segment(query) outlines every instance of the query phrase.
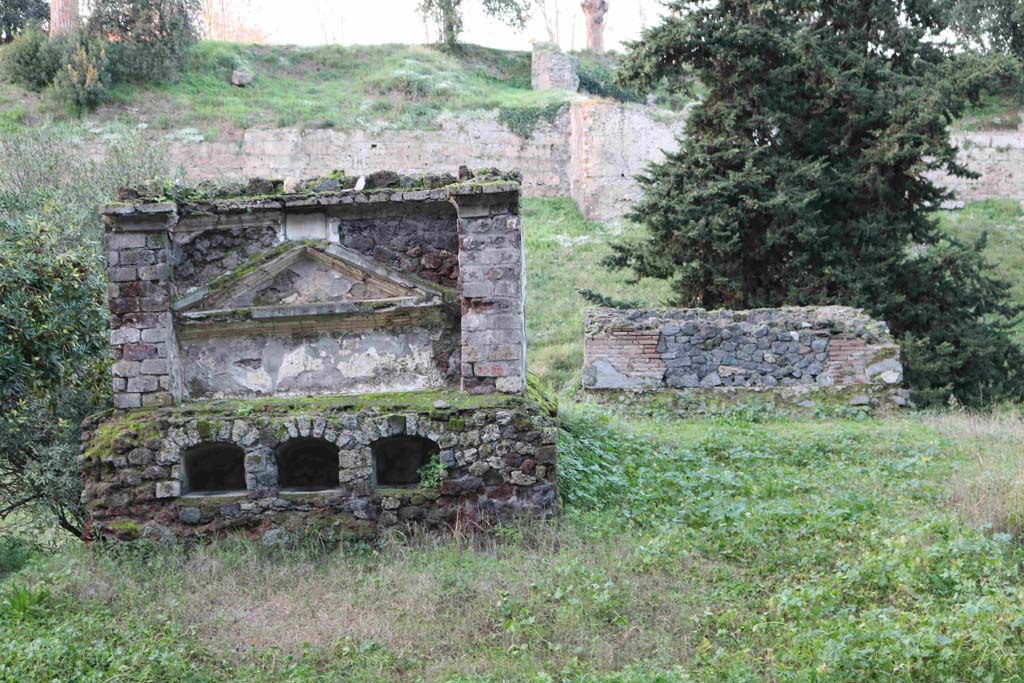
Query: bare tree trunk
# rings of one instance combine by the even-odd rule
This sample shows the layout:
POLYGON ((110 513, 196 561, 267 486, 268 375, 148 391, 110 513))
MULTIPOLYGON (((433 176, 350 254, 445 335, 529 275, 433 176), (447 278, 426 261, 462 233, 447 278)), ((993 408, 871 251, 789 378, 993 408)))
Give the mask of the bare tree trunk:
POLYGON ((79 0, 51 0, 50 5, 50 25, 49 34, 51 38, 57 37, 69 34, 76 30, 79 25, 79 0))
POLYGON ((585 15, 587 23, 586 29, 587 35, 587 50, 600 54, 604 52, 603 36, 604 26, 604 19, 608 9, 608 5, 607 0, 583 0, 581 6, 585 15))
POLYGON ((454 47, 457 43, 459 34, 461 31, 461 18, 459 14, 459 6, 462 0, 441 0, 440 4, 442 20, 442 35, 443 43, 450 47, 454 47))

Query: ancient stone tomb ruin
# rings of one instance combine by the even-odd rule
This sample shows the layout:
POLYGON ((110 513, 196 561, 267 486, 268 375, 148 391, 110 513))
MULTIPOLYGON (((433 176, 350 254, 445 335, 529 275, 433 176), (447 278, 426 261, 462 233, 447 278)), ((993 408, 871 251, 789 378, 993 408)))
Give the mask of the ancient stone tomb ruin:
POLYGON ((662 391, 714 399, 743 398, 755 394, 777 401, 798 403, 819 398, 861 406, 904 405, 907 393, 901 389, 902 371, 898 347, 884 322, 871 319, 862 310, 838 306, 796 307, 739 311, 691 309, 589 309, 585 321, 584 389, 596 396, 625 390, 631 392, 662 391))
POLYGON ((270 539, 309 527, 359 533, 408 522, 432 525, 487 523, 520 514, 545 515, 556 511, 554 412, 529 395, 526 388, 522 242, 518 176, 491 172, 458 181, 451 176, 403 177, 387 173, 370 175, 358 192, 344 176, 311 181, 289 194, 275 183, 253 183, 248 195, 225 197, 178 193, 189 198, 163 202, 127 191, 130 201, 105 207, 115 414, 84 426, 84 495, 92 537, 185 536, 242 528, 270 539))

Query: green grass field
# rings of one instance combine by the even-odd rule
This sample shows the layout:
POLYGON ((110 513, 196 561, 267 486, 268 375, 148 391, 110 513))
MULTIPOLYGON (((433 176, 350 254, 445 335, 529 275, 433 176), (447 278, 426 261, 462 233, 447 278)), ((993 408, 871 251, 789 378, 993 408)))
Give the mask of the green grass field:
MULTIPOLYGON (((631 235, 584 221, 569 201, 528 199, 524 204, 528 270, 530 368, 563 394, 559 470, 564 513, 558 521, 506 527, 490 536, 458 531, 444 537, 411 536, 324 550, 312 538, 287 551, 231 539, 190 550, 66 545, 44 551, 23 538, 0 540, 0 683, 65 681, 154 683, 386 681, 641 683, 751 681, 833 682, 868 681, 1014 681, 1024 679, 1024 545, 1024 424, 1018 411, 900 415, 882 419, 834 414, 798 418, 751 405, 697 421, 656 413, 634 418, 571 402, 581 357, 582 286, 621 298, 660 304, 669 294, 663 283, 627 284, 626 277, 598 267, 610 240, 631 235)), ((1014 205, 986 204, 943 216, 944 225, 965 235, 992 229, 991 255, 1018 281, 1013 233, 1020 219, 1014 205)))

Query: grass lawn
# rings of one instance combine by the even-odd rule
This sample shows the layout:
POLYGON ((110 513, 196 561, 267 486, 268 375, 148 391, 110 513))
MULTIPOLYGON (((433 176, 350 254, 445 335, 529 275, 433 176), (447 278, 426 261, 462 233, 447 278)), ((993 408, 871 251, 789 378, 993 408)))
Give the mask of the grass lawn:
MULTIPOLYGON (((661 283, 628 284, 625 276, 598 267, 610 241, 632 235, 586 222, 566 199, 524 202, 528 271, 530 367, 563 394, 559 474, 564 513, 558 521, 510 526, 489 537, 461 531, 444 537, 416 536, 323 549, 312 538, 285 552, 231 539, 191 550, 66 546, 44 553, 27 540, 0 540, 0 683, 45 681, 226 682, 402 681, 638 683, 752 681, 1014 681, 1024 679, 1024 589, 1021 576, 1024 530, 1024 424, 1014 412, 911 414, 880 419, 835 415, 799 418, 763 410, 744 410, 696 421, 655 413, 633 418, 570 402, 580 366, 583 300, 574 291, 583 286, 620 298, 660 303, 670 294, 661 283)), ((944 215, 945 224, 965 234, 986 225, 1016 226, 1016 212, 1000 204, 944 215)), ((992 254, 1011 259, 1006 247, 992 254)))
POLYGON ((1011 536, 981 530, 959 514, 955 487, 977 479, 969 454, 1021 429, 1018 417, 982 420, 956 415, 875 420, 710 420, 692 423, 650 418, 633 422, 574 407, 566 411, 561 458, 565 515, 559 522, 507 528, 494 537, 405 538, 376 547, 360 544, 322 553, 311 543, 286 553, 239 542, 221 542, 192 551, 70 548, 30 562, 0 585, 0 680, 7 681, 625 681, 929 681, 1018 680, 1024 670, 1020 568, 1024 552, 1011 536), (963 437, 967 419, 977 427, 963 437))
POLYGON ((987 236, 986 255, 995 266, 999 276, 1013 284, 1013 297, 1015 301, 1024 302, 1024 215, 1018 202, 989 200, 969 204, 961 210, 940 212, 940 225, 951 234, 968 243, 974 243, 984 232, 987 236))

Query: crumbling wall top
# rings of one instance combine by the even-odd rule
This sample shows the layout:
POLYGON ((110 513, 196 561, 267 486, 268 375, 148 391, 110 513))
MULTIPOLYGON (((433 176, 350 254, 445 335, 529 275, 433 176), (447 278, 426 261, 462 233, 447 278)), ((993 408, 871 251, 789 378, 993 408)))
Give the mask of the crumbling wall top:
POLYGON ((458 176, 447 174, 403 175, 391 172, 381 172, 356 177, 337 172, 322 177, 296 182, 290 180, 255 178, 245 183, 222 183, 202 182, 193 186, 178 184, 152 184, 118 190, 119 201, 101 206, 99 210, 112 229, 144 230, 139 218, 155 230, 164 229, 178 218, 227 214, 271 212, 293 209, 299 210, 349 205, 378 205, 391 202, 447 202, 462 196, 519 193, 522 175, 517 170, 503 171, 496 169, 471 170, 462 168, 458 176))

